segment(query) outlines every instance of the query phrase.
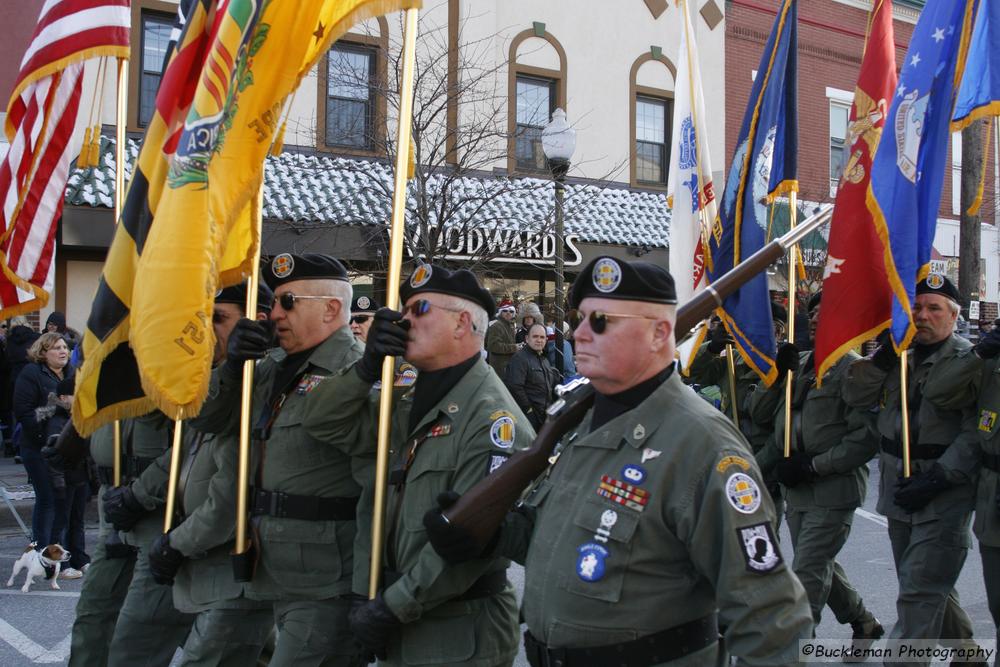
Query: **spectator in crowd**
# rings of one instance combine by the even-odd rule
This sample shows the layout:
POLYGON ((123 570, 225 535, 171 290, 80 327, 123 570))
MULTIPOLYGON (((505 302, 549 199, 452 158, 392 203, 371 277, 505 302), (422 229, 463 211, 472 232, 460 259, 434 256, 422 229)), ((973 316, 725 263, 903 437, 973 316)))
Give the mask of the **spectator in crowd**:
MULTIPOLYGON (((90 497, 92 459, 88 455, 70 467, 50 465, 50 472, 53 484, 55 513, 51 540, 61 543, 71 555, 67 568, 61 569, 60 578, 75 579, 82 577, 90 562, 90 556, 86 553, 85 532, 85 510, 90 497)), ((36 416, 46 433, 46 447, 41 451, 46 460, 54 451, 54 446, 61 431, 70 418, 75 379, 74 375, 64 373, 65 377, 59 382, 54 392, 49 394, 46 407, 36 409, 36 416)))
POLYGON ((76 348, 82 338, 79 332, 73 329, 67 327, 65 314, 59 311, 53 311, 47 318, 43 333, 48 332, 60 333, 66 341, 68 347, 71 351, 76 348))
POLYGON ((32 517, 32 537, 40 550, 53 542, 53 525, 55 517, 54 492, 49 466, 41 455, 41 449, 46 443, 46 431, 43 423, 39 423, 36 409, 47 407, 49 394, 57 392, 57 385, 66 377, 72 377, 72 367, 68 367, 69 351, 66 342, 59 333, 47 332, 39 337, 28 350, 29 364, 25 366, 16 380, 13 398, 14 413, 22 432, 20 444, 21 456, 35 493, 35 504, 32 517))
POLYGON ((563 351, 562 368, 559 368, 556 351, 556 335, 555 322, 546 327, 547 341, 545 351, 546 356, 549 362, 561 375, 563 379, 569 378, 577 374, 574 358, 574 352, 572 346, 571 339, 564 331, 563 344, 563 351))
POLYGON ((545 410, 552 401, 553 389, 560 379, 559 374, 550 364, 544 353, 547 338, 545 326, 538 322, 529 328, 524 347, 513 356, 507 366, 504 380, 505 384, 519 406, 528 418, 536 432, 545 421, 545 410))
POLYGON ((488 362, 500 378, 503 378, 507 365, 514 354, 518 349, 515 339, 516 329, 514 319, 516 309, 512 302, 506 299, 500 303, 497 312, 497 319, 489 325, 485 339, 485 347, 488 362))
POLYGON ((518 314, 517 318, 519 325, 515 335, 515 341, 518 345, 524 343, 529 328, 534 324, 543 322, 542 315, 538 305, 532 302, 523 302, 518 310, 518 314))
POLYGON ((23 367, 29 363, 27 353, 29 347, 40 336, 29 324, 27 319, 23 316, 16 316, 10 320, 6 341, 5 358, 8 371, 8 381, 0 388, 6 395, 6 404, 10 406, 10 430, 11 445, 14 451, 16 463, 21 463, 19 452, 19 433, 17 429, 17 420, 13 413, 13 407, 12 400, 15 382, 23 367))

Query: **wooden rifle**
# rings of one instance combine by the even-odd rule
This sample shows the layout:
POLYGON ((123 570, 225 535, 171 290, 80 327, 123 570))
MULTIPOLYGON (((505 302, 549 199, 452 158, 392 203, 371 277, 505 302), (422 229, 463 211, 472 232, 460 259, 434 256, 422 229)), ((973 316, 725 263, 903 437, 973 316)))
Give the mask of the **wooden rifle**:
MULTIPOLYGON (((559 440, 582 420, 594 401, 594 390, 587 378, 577 378, 557 388, 559 398, 547 410, 547 419, 529 448, 516 452, 498 469, 471 488, 443 513, 445 519, 471 536, 484 548, 492 539, 504 518, 530 484, 548 467, 550 458, 559 440)), ((677 310, 674 334, 679 342, 699 323, 706 318, 740 287, 780 258, 805 237, 832 217, 833 206, 828 204, 818 208, 816 212, 782 237, 775 239, 725 274, 677 310)))

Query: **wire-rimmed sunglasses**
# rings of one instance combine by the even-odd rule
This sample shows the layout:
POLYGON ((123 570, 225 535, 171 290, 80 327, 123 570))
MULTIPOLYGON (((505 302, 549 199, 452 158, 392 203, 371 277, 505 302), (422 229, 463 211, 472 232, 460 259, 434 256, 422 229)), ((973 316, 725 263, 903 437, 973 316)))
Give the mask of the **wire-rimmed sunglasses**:
POLYGON ((295 302, 299 300, 317 300, 338 299, 342 298, 335 295, 297 295, 291 292, 285 292, 279 295, 275 295, 271 306, 279 303, 283 310, 289 311, 294 310, 295 302))
POLYGON ((368 314, 359 314, 357 315, 352 315, 350 319, 350 324, 364 324, 372 317, 368 314))
POLYGON ((573 320, 577 322, 573 330, 579 327, 585 318, 589 322, 591 330, 596 334, 600 335, 606 331, 608 323, 618 319, 643 319, 655 321, 661 318, 636 314, 612 313, 596 310, 589 313, 585 313, 581 311, 575 311, 576 318, 573 320))
POLYGON ((432 307, 451 312, 460 313, 466 311, 463 309, 452 308, 432 303, 425 299, 420 299, 402 308, 403 315, 410 314, 414 317, 420 317, 430 312, 432 307))

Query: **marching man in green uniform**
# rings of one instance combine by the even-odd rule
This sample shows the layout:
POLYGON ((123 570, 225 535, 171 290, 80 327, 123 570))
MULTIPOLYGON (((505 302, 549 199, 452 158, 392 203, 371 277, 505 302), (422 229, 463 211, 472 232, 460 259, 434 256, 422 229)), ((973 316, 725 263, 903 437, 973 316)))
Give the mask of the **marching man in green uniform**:
POLYGON ((881 406, 876 425, 881 438, 879 512, 886 516, 898 580, 897 621, 890 634, 891 639, 939 639, 949 645, 966 643, 972 636, 972 622, 959 604, 955 585, 971 546, 970 525, 979 460, 973 397, 945 409, 925 400, 924 392, 936 364, 970 352, 971 343, 953 333, 959 310, 959 295, 951 282, 937 273, 918 283, 912 315, 917 329, 911 349, 907 351, 911 478, 903 477, 899 359, 891 343, 883 344, 870 359, 857 360, 850 366, 845 394, 849 403, 863 409, 881 406))
POLYGON ((947 410, 966 404, 971 396, 978 400, 976 412, 981 451, 981 465, 977 490, 973 530, 978 540, 989 609, 996 627, 1000 629, 1000 417, 1000 329, 994 328, 974 347, 974 352, 955 356, 935 364, 925 388, 924 399, 947 410))
MULTIPOLYGON (((794 550, 792 568, 807 591, 815 626, 819 625, 823 607, 829 604, 839 623, 852 625, 854 640, 879 639, 884 633, 882 626, 865 606, 861 597, 848 580, 836 557, 847 541, 856 508, 862 505, 867 488, 868 472, 867 462, 877 453, 879 444, 873 429, 874 416, 870 411, 848 406, 842 396, 848 366, 860 357, 852 352, 844 356, 822 379, 822 386, 818 386, 813 352, 799 353, 794 344, 786 343, 778 347, 776 363, 779 369, 778 379, 768 388, 761 388, 753 395, 751 417, 756 420, 773 419, 775 434, 770 443, 756 458, 763 469, 773 467, 787 504, 786 517, 794 550), (793 371, 794 385, 792 397, 792 456, 783 459, 785 424, 785 380, 788 371, 793 371)), ((808 300, 810 340, 814 339, 821 303, 821 292, 808 300)))
POLYGON ((373 448, 373 443, 348 437, 334 442, 319 439, 301 422, 311 391, 325 378, 354 363, 363 350, 349 328, 352 289, 342 264, 330 256, 310 254, 302 255, 279 254, 264 273, 275 294, 270 323, 241 319, 230 334, 226 361, 214 371, 209 397, 193 425, 206 433, 228 434, 238 419, 244 360, 261 359, 255 371, 251 422, 257 461, 250 471, 252 489, 249 503, 258 558, 252 580, 245 590, 248 597, 270 603, 279 632, 271 663, 274 667, 319 665, 356 666, 362 661, 346 625, 350 600, 356 509, 361 490, 352 473, 352 458, 373 448), (286 355, 281 361, 269 355, 274 332, 286 355))
MULTIPOLYGON (((419 371, 410 389, 395 404, 392 417, 392 441, 382 587, 376 599, 358 604, 351 614, 351 629, 368 651, 378 656, 383 664, 488 667, 512 664, 518 649, 516 596, 506 577, 507 559, 485 558, 454 567, 443 561, 429 545, 422 523, 423 512, 440 493, 450 490, 464 491, 502 465, 515 450, 526 447, 534 437, 533 429, 501 381, 482 358, 483 337, 494 307, 492 298, 471 272, 422 263, 400 289, 403 313, 380 309, 369 332, 365 353, 353 371, 319 386, 316 398, 352 397, 365 430, 373 437, 377 428, 366 402, 386 355, 402 356, 419 371)), ((317 411, 306 416, 310 429, 326 420, 324 401, 314 400, 317 411)), ((367 559, 357 556, 356 567, 368 572, 367 559)), ((409 380, 398 375, 396 386, 407 386, 409 380)), ((370 494, 365 494, 365 514, 370 513, 370 494)))
MULTIPOLYGON (((233 548, 238 445, 234 432, 218 436, 203 434, 190 429, 185 434, 185 453, 177 489, 178 506, 183 516, 169 534, 161 534, 149 549, 149 563, 154 579, 159 583, 173 586, 173 600, 177 610, 198 615, 184 646, 183 666, 225 666, 240 667, 255 663, 274 625, 270 604, 246 598, 244 584, 234 581, 230 555, 233 548)), ((229 336, 238 321, 245 316, 246 284, 223 288, 216 297, 213 309, 213 326, 216 342, 213 364, 217 366, 225 360, 229 336)), ((258 291, 258 319, 268 319, 273 299, 272 291, 261 281, 258 291)), ((170 452, 159 459, 162 465, 169 465, 170 452)))
MULTIPOLYGON (((495 541, 493 553, 508 555, 526 566, 522 615, 527 623, 526 652, 532 666, 651 665, 694 666, 728 664, 725 652, 735 655, 739 665, 789 665, 798 661, 799 641, 811 637, 812 623, 805 592, 785 562, 774 532, 774 511, 749 448, 730 420, 684 386, 674 368, 676 293, 672 276, 660 266, 599 257, 584 268, 573 286, 569 302, 583 318, 575 333, 578 368, 597 390, 593 408, 563 440, 557 457, 517 511, 509 514, 495 541)), ((460 531, 433 510, 424 519, 434 545, 448 559, 460 559, 469 548, 460 531)))

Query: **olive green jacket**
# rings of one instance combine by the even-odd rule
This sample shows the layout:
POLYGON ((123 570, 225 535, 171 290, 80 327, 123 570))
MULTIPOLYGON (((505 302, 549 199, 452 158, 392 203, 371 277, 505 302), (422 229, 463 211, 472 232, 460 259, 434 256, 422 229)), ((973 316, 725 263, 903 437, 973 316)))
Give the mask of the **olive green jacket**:
MULTIPOLYGON (((783 559, 774 530, 775 510, 746 442, 728 419, 685 387, 675 372, 640 405, 591 432, 592 411, 564 438, 559 457, 526 500, 527 507, 535 509, 535 521, 521 520, 522 512, 509 515, 500 539, 500 551, 525 565, 523 616, 531 633, 551 648, 601 646, 631 641, 701 618, 717 610, 727 649, 745 665, 795 664, 799 640, 811 637, 812 620, 804 589, 783 559)), ((714 644, 669 664, 674 665, 721 664, 714 644)))
POLYGON ((494 369, 500 378, 504 377, 507 365, 518 349, 516 342, 516 325, 512 322, 507 322, 500 317, 489 324, 485 337, 485 349, 488 354, 489 365, 494 369))
MULTIPOLYGON (((344 325, 318 346, 300 368, 299 381, 287 390, 286 398, 270 429, 270 436, 263 448, 263 461, 258 470, 251 470, 251 484, 266 490, 308 496, 357 498, 362 489, 353 477, 352 457, 370 454, 375 443, 350 437, 351 428, 345 429, 344 437, 334 441, 319 438, 303 425, 303 419, 314 390, 323 379, 354 363, 362 355, 363 347, 344 325)), ((263 600, 313 600, 326 599, 350 592, 355 521, 319 521, 260 516, 254 519, 260 555, 254 578, 246 591, 250 597, 263 600)), ((227 433, 238 421, 242 375, 228 373, 224 364, 213 372, 214 378, 208 397, 198 417, 192 420, 193 427, 207 433, 227 433)), ((251 424, 256 426, 272 395, 279 362, 270 356, 258 362, 255 372, 251 424)), ((334 402, 324 405, 322 409, 339 412, 334 402)))
MULTIPOLYGON (((500 379, 481 358, 410 431, 408 427, 413 393, 408 391, 394 403, 389 470, 402 471, 412 451, 412 458, 403 486, 390 484, 386 498, 386 533, 383 565, 391 574, 382 594, 387 605, 404 624, 399 640, 403 662, 421 664, 495 665, 514 658, 518 645, 515 596, 512 587, 497 595, 466 602, 454 602, 486 573, 506 570, 509 561, 499 558, 474 560, 460 565, 447 565, 430 546, 422 521, 424 513, 435 507, 437 494, 450 489, 462 494, 502 464, 516 450, 526 448, 534 438, 534 430, 500 379)), ((375 394, 352 370, 318 388, 317 397, 338 397, 353 404, 356 418, 370 438, 375 438, 377 411, 371 409, 375 394)), ((356 553, 355 592, 366 595, 370 553, 356 553)), ((306 415, 307 427, 335 436, 341 428, 321 413, 306 415)), ((368 485, 358 515, 372 513, 373 485, 368 485)), ((370 550, 370 541, 359 534, 358 544, 370 550)))
MULTIPOLYGON (((919 400, 919 407, 910 414, 911 433, 915 443, 948 447, 938 460, 913 458, 911 462, 911 473, 926 471, 938 462, 954 486, 935 497, 925 508, 910 514, 895 504, 894 496, 898 481, 903 475, 902 459, 884 451, 880 452, 880 490, 877 508, 880 513, 895 520, 916 524, 934 520, 943 516, 970 512, 973 506, 976 475, 979 464, 974 397, 969 396, 963 401, 957 401, 949 408, 940 407, 928 400, 919 400)), ((889 372, 877 368, 870 359, 858 359, 850 366, 844 396, 850 405, 863 409, 878 409, 877 430, 881 437, 901 443, 900 371, 898 362, 889 372)), ((917 406, 916 397, 924 395, 935 365, 958 355, 968 354, 972 344, 953 333, 942 347, 916 365, 912 350, 907 351, 910 406, 917 406)))
MULTIPOLYGON (((1000 457, 1000 368, 1000 357, 984 361, 971 351, 967 354, 957 355, 936 364, 924 395, 924 399, 947 409, 966 404, 970 398, 977 401, 976 415, 977 421, 976 429, 982 454, 1000 457)), ((1000 510, 997 505, 1000 497, 1000 473, 984 466, 980 468, 977 488, 973 529, 981 544, 1000 548, 1000 510)))
MULTIPOLYGON (((823 379, 822 386, 817 386, 813 355, 809 352, 801 352, 798 372, 793 375, 793 405, 801 405, 792 415, 793 433, 801 433, 801 442, 792 441, 792 450, 809 454, 818 477, 785 490, 784 496, 792 509, 857 508, 863 503, 867 488, 868 472, 867 462, 879 451, 879 441, 874 429, 875 415, 868 410, 849 406, 842 396, 848 367, 859 358, 853 351, 842 357, 823 379)), ((757 457, 762 468, 771 467, 783 457, 785 425, 785 382, 776 382, 770 388, 757 391, 753 397, 751 415, 753 419, 773 418, 775 436, 757 457)))

